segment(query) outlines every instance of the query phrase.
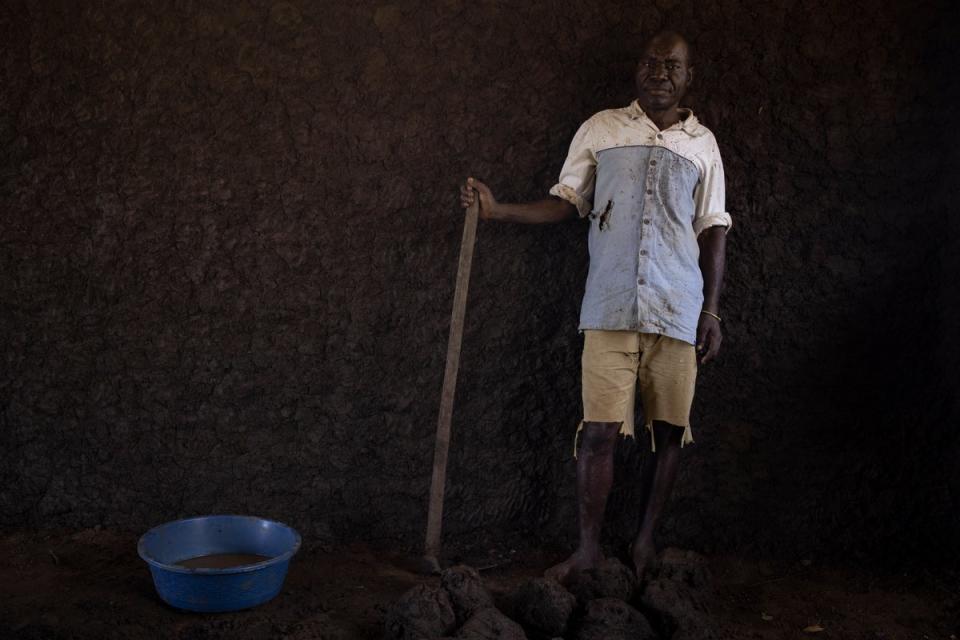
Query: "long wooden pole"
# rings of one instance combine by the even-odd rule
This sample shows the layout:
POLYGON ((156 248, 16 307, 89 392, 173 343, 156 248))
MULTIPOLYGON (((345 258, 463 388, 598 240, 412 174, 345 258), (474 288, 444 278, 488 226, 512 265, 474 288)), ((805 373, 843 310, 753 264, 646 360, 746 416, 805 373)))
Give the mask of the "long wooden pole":
POLYGON ((437 427, 425 545, 425 558, 433 571, 439 571, 439 561, 446 472, 453 408, 459 364, 468 288, 475 242, 479 210, 479 196, 467 210, 464 223, 449 334, 445 369, 437 427))

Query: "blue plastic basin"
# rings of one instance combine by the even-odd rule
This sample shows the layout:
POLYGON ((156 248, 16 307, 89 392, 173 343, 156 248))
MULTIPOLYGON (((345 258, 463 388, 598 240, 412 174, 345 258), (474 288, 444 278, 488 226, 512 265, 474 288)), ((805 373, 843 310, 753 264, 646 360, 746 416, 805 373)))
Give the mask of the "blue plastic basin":
POLYGON ((155 587, 161 599, 176 608, 201 612, 220 612, 241 610, 267 602, 278 594, 282 587, 291 558, 300 547, 301 537, 295 530, 281 523, 256 517, 236 515, 215 515, 178 520, 152 528, 139 539, 138 554, 150 567, 155 587), (255 554, 270 558, 259 563, 225 568, 187 568, 176 564, 185 560, 211 554, 255 554))

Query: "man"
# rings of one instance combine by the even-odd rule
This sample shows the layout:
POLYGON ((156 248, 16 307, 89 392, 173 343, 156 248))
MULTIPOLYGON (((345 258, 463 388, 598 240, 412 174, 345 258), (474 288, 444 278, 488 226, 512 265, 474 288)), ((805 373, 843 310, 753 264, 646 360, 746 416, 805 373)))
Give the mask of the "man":
POLYGON ((645 47, 636 72, 637 99, 626 108, 601 111, 585 122, 574 136, 558 182, 546 200, 520 204, 499 203, 485 184, 470 177, 461 188, 461 203, 466 208, 479 196, 481 218, 522 223, 550 223, 578 217, 589 218, 590 265, 579 323, 585 339, 582 360, 583 420, 577 470, 579 526, 579 547, 568 559, 545 572, 563 583, 574 573, 597 566, 601 560, 600 531, 613 477, 613 454, 618 432, 632 436, 635 392, 638 386, 653 453, 642 474, 640 527, 631 552, 639 579, 656 554, 652 536, 676 478, 681 446, 693 442, 689 419, 697 368, 717 355, 721 341, 719 299, 725 259, 725 234, 733 222, 725 209, 724 175, 720 156, 713 134, 679 104, 694 78, 687 41, 674 32, 661 32, 645 47))

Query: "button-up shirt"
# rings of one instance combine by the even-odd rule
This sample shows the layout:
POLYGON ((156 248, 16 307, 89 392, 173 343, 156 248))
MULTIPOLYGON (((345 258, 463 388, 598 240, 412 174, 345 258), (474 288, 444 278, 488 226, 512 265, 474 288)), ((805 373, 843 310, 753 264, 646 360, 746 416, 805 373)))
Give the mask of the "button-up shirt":
POLYGON ((698 234, 717 224, 729 229, 733 222, 725 209, 724 175, 720 154, 713 134, 688 110, 681 110, 681 121, 661 132, 635 101, 626 108, 601 111, 586 121, 575 134, 558 183, 549 192, 575 205, 581 217, 590 217, 589 245, 590 265, 580 317, 580 329, 628 330, 664 335, 695 344, 697 325, 703 301, 703 280, 699 265, 698 234))

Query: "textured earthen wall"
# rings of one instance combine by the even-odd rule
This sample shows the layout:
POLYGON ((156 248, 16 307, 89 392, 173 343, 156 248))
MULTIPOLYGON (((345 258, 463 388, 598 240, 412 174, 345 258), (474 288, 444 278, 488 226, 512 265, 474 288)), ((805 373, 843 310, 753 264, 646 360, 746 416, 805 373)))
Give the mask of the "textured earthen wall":
MULTIPOLYGON (((664 540, 697 548, 785 553, 923 551, 957 533, 953 506, 960 478, 939 472, 959 449, 948 405, 957 352, 956 317, 939 305, 957 298, 955 189, 942 170, 956 143, 948 69, 955 35, 950 16, 938 3, 800 2, 378 2, 11 2, 0 11, 3 60, 0 94, 0 522, 8 525, 145 527, 180 515, 248 511, 289 521, 314 539, 417 542, 421 535, 460 229, 455 186, 469 171, 485 178, 504 199, 538 199, 553 184, 576 126, 594 111, 629 102, 634 61, 643 37, 666 25, 682 30, 697 47, 697 84, 688 102, 718 137, 727 168, 728 205, 737 225, 730 238, 724 352, 701 376, 695 413, 695 435, 663 531, 664 540)), ((454 425, 447 518, 451 536, 503 529, 565 539, 574 532, 572 438, 579 415, 577 314, 586 266, 585 227, 573 223, 547 228, 483 225, 479 235, 454 425)), ((640 448, 629 444, 622 451, 611 515, 614 539, 631 529, 640 448)))

